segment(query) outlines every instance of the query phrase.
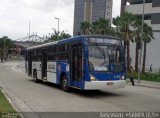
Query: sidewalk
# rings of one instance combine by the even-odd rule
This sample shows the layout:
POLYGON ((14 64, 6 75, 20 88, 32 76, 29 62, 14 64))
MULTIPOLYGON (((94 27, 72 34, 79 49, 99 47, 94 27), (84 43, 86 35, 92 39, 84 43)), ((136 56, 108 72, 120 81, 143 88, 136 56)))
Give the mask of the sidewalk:
POLYGON ((12 69, 13 70, 17 72, 21 72, 25 73, 25 62, 23 61, 9 61, 1 63, 0 62, 0 66, 3 65, 10 66, 12 69))
MULTIPOLYGON (((135 84, 135 86, 145 87, 152 88, 160 89, 160 82, 154 82, 150 81, 140 80, 140 83, 138 83, 138 80, 134 80, 135 84)), ((127 79, 127 84, 132 85, 129 79, 127 79)))

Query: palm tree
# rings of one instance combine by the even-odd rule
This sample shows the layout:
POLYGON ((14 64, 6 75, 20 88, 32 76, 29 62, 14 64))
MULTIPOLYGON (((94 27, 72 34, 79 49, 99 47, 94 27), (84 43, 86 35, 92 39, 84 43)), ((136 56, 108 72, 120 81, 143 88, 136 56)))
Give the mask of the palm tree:
POLYGON ((147 43, 150 43, 153 38, 154 40, 153 32, 152 28, 145 23, 144 25, 144 29, 143 38, 144 36, 143 40, 144 46, 143 55, 144 53, 143 58, 142 71, 143 72, 145 72, 146 56, 147 48, 147 43))
POLYGON ((124 12, 121 17, 117 17, 114 22, 117 27, 117 31, 115 32, 119 33, 116 35, 120 35, 120 37, 124 39, 124 48, 126 53, 126 48, 127 50, 127 68, 129 71, 130 63, 130 42, 132 39, 133 35, 133 31, 131 29, 132 24, 133 26, 134 16, 131 14, 133 13, 124 12))
POLYGON ((85 21, 83 22, 81 22, 80 29, 81 31, 84 35, 90 33, 89 30, 91 26, 91 24, 89 22, 85 21))
POLYGON ((135 32, 135 41, 136 45, 135 52, 135 71, 138 72, 138 59, 139 51, 138 50, 140 49, 140 45, 141 31, 141 27, 142 21, 140 19, 136 18, 134 22, 135 32))
POLYGON ((122 33, 121 30, 121 18, 119 16, 115 18, 113 18, 113 25, 117 26, 114 28, 115 32, 115 35, 121 38, 121 39, 125 39, 124 38, 123 36, 125 36, 120 33, 122 33))
POLYGON ((92 23, 92 29, 94 34, 96 34, 107 35, 105 34, 110 35, 111 33, 111 24, 109 20, 105 18, 100 18, 100 19, 92 23))

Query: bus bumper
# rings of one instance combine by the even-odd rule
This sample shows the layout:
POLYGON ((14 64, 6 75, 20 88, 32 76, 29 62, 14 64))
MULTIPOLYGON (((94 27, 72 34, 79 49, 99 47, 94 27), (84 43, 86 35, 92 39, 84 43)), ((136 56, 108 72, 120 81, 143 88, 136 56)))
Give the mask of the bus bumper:
POLYGON ((126 81, 124 80, 120 80, 116 81, 93 81, 87 82, 86 80, 85 85, 85 90, 102 90, 109 89, 124 88, 126 85, 126 81))

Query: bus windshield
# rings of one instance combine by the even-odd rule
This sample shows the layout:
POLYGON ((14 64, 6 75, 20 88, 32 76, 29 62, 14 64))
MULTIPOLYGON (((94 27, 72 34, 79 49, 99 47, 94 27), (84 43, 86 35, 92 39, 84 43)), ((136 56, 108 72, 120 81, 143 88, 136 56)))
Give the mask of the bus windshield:
POLYGON ((125 69, 123 67, 124 63, 123 52, 121 48, 119 47, 121 46, 109 46, 95 45, 97 46, 94 45, 90 46, 89 47, 89 67, 90 71, 108 71, 121 72, 125 69))

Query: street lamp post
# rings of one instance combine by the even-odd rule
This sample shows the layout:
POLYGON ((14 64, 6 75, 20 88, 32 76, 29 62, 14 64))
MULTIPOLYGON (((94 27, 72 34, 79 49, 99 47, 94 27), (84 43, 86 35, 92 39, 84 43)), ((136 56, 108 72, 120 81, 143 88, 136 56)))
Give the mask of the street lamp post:
POLYGON ((3 43, 3 57, 2 57, 4 62, 5 59, 6 54, 4 53, 6 53, 5 48, 6 48, 5 43, 5 37, 3 40, 4 45, 3 43))
POLYGON ((141 67, 142 53, 142 43, 143 37, 144 23, 144 12, 145 4, 145 0, 143 0, 143 7, 142 20, 142 25, 140 26, 142 26, 141 30, 141 34, 140 47, 140 52, 139 61, 138 74, 138 83, 140 83, 140 77, 141 71, 141 67))
POLYGON ((60 18, 55 17, 56 20, 57 18, 58 22, 58 33, 59 31, 59 24, 60 18))

